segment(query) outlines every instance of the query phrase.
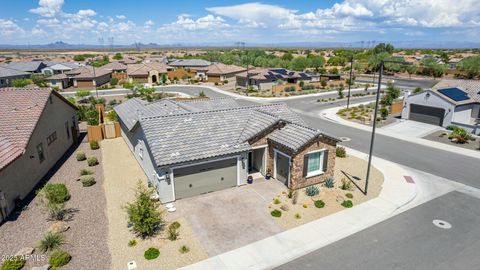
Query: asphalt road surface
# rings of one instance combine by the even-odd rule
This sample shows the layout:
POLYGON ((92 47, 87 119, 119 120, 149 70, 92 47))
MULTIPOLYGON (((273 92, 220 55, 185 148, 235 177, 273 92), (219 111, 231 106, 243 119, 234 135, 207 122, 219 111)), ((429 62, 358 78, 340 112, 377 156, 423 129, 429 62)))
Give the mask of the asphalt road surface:
POLYGON ((480 210, 479 206, 480 200, 458 192, 452 192, 396 216, 353 235, 329 245, 281 266, 275 269, 282 270, 337 269, 348 270, 352 269, 361 270, 411 269, 416 270, 447 270, 480 269, 480 258, 478 254, 480 247, 480 210), (443 220, 451 224, 451 229, 444 229, 434 226, 432 220, 443 220))

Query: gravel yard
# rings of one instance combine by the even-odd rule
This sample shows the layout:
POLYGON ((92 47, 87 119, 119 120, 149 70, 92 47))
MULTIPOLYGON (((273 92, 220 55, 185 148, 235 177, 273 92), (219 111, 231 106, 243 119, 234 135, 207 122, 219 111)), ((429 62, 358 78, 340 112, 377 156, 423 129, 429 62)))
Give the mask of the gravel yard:
POLYGON ((146 184, 146 176, 122 138, 114 139, 102 141, 102 149, 104 158, 105 190, 107 201, 107 210, 109 223, 108 244, 112 258, 112 264, 111 269, 126 269, 129 261, 135 261, 139 269, 176 269, 207 258, 207 254, 188 223, 184 218, 165 214, 167 224, 173 221, 177 221, 181 224, 179 240, 171 241, 167 239, 165 230, 155 237, 150 239, 144 240, 137 238, 127 227, 127 216, 122 206, 134 199, 135 187, 139 180, 146 184), (146 260, 144 257, 144 251, 151 247, 160 249, 160 256, 153 260, 146 260), (188 245, 190 252, 183 254, 178 251, 182 245, 188 245), (128 242, 133 239, 136 239, 137 245, 133 247, 128 247, 128 242))
MULTIPOLYGON (((67 243, 60 247, 72 254, 72 261, 61 269, 110 269, 110 256, 107 244, 108 224, 105 208, 106 203, 103 186, 103 172, 101 167, 102 159, 101 150, 90 150, 88 143, 82 142, 75 151, 82 150, 89 156, 96 156, 101 164, 90 168, 94 173, 97 183, 90 187, 83 187, 81 183, 76 181, 80 170, 88 167, 86 161, 77 161, 73 150, 66 158, 64 163, 45 180, 50 183, 65 183, 69 190, 71 197, 65 207, 72 210, 73 216, 67 223, 70 227, 64 234, 67 243)), ((34 198, 20 214, 0 226, 0 255, 13 255, 22 248, 29 247, 35 247, 53 221, 47 221, 47 217, 37 203, 37 198, 34 198)), ((24 269, 29 269, 33 266, 41 266, 48 263, 48 255, 41 261, 28 260, 24 269)), ((36 250, 34 254, 43 255, 36 250)))
POLYGON ((354 206, 378 196, 381 190, 384 178, 382 173, 374 167, 372 167, 368 195, 365 196, 361 191, 352 184, 351 190, 344 190, 340 189, 341 181, 342 178, 348 179, 343 172, 347 173, 352 179, 357 177, 361 180, 353 180, 363 190, 365 183, 364 179, 366 174, 367 162, 364 160, 350 155, 345 158, 336 158, 335 171, 334 178, 336 182, 334 188, 327 188, 323 185, 317 185, 321 191, 317 196, 311 197, 307 196, 305 192, 305 188, 298 190, 298 199, 297 204, 292 205, 292 199, 288 198, 288 194, 286 190, 275 197, 279 199, 280 203, 276 204, 272 201, 267 208, 268 214, 275 209, 280 209, 284 205, 288 206, 288 211, 281 210, 282 214, 280 218, 272 217, 283 229, 289 229, 329 215, 345 209, 341 204, 345 200, 351 200, 354 206), (322 208, 317 208, 314 204, 314 200, 322 200, 326 205, 322 208), (350 199, 345 196, 348 192, 354 196, 350 199), (297 213, 299 216, 295 217, 297 213))

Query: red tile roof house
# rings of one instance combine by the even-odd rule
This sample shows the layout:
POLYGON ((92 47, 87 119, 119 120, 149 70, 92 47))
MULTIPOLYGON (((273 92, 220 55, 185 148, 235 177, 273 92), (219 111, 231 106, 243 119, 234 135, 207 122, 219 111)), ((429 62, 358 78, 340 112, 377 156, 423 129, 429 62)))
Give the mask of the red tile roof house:
POLYGON ((74 88, 83 89, 93 89, 95 86, 98 87, 109 84, 111 80, 112 76, 112 71, 102 68, 94 68, 90 66, 85 66, 64 73, 72 80, 72 84, 74 88))
POLYGON ((235 75, 246 71, 246 68, 241 67, 234 65, 228 65, 221 63, 213 63, 207 67, 206 72, 206 80, 209 82, 216 82, 231 81, 235 80, 235 75))
POLYGON ((169 68, 166 64, 162 63, 154 62, 155 63, 141 64, 131 64, 127 65, 127 70, 128 78, 129 82, 134 82, 151 85, 161 82, 161 77, 164 73, 166 75, 169 68))
POLYGON ((77 108, 56 92, 46 88, 2 88, 0 92, 0 223, 15 207, 16 202, 25 198, 63 155, 77 139, 78 129, 78 122, 76 116, 77 108))
POLYGON ((101 67, 112 72, 112 78, 114 78, 118 79, 119 83, 122 83, 126 81, 128 76, 127 75, 127 65, 124 64, 120 62, 111 62, 107 64, 101 67))

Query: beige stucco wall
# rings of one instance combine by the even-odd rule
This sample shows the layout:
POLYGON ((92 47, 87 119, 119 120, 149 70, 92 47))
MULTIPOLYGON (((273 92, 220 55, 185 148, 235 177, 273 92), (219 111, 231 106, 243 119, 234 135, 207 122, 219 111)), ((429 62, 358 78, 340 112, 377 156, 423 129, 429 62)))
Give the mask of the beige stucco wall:
MULTIPOLYGON (((14 207, 14 201, 18 196, 21 200, 29 193, 38 182, 62 156, 73 143, 71 128, 74 124, 77 130, 78 127, 75 110, 55 95, 52 95, 52 103, 47 102, 47 104, 34 131, 26 148, 26 152, 12 163, 0 171, 0 190, 6 193, 7 211, 10 212, 14 207), (43 145, 45 160, 40 163, 38 154, 36 148, 41 142, 43 145), (57 134, 57 139, 49 145, 47 143, 47 137, 53 133, 55 130, 57 134), (65 124, 68 120, 70 137, 68 139, 65 124)), ((74 179, 65 179, 66 182, 74 179)))

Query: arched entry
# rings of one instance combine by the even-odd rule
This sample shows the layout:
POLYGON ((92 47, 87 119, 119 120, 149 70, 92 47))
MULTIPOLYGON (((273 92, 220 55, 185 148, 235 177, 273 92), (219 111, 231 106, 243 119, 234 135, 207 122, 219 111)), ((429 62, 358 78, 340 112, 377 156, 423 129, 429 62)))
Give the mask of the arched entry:
POLYGON ((158 78, 157 75, 152 75, 152 83, 157 83, 158 82, 158 78))

